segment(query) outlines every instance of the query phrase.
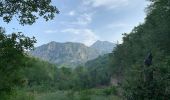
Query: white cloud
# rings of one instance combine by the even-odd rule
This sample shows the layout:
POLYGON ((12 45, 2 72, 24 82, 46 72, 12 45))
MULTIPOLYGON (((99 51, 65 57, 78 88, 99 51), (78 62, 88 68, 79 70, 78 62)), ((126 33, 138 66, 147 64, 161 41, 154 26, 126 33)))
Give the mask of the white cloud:
POLYGON ((78 17, 77 18, 74 22, 73 22, 70 24, 77 25, 84 25, 82 26, 90 24, 92 21, 92 14, 84 13, 86 14, 83 14, 78 17))
POLYGON ((81 30, 80 29, 68 28, 69 29, 65 29, 60 32, 66 33, 70 33, 79 35, 81 30))
POLYGON ((132 26, 132 25, 124 23, 114 23, 110 24, 106 27, 109 28, 127 28, 132 26))
POLYGON ((69 34, 72 34, 74 38, 70 41, 75 42, 81 42, 87 45, 88 46, 89 46, 99 39, 99 38, 92 30, 88 29, 81 29, 69 28, 67 29, 61 31, 61 32, 69 34))
POLYGON ((85 25, 91 23, 92 19, 92 15, 90 14, 84 14, 77 19, 79 24, 85 25))
POLYGON ((130 0, 83 0, 84 5, 89 5, 93 7, 106 7, 110 9, 111 9, 124 6, 128 5, 130 0))
POLYGON ((47 34, 53 33, 57 33, 59 31, 57 30, 45 30, 44 33, 49 33, 47 34))
POLYGON ((62 21, 61 23, 62 25, 72 27, 73 26, 80 27, 84 26, 83 27, 88 25, 92 22, 93 18, 92 19, 93 15, 92 13, 87 13, 81 14, 82 13, 76 15, 74 20, 70 21, 62 21))
POLYGON ((75 11, 71 11, 67 14, 70 16, 75 16, 76 15, 75 11))

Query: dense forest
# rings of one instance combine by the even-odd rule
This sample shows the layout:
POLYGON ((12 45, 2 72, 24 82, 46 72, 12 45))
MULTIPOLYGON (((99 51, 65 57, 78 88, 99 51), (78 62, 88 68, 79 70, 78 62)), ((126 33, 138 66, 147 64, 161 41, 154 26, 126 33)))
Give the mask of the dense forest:
POLYGON ((123 89, 123 96, 128 100, 166 100, 170 99, 170 58, 169 60, 170 50, 169 46, 170 40, 170 27, 170 1, 168 0, 150 0, 151 4, 146 10, 147 16, 144 23, 134 28, 131 33, 127 34, 125 32, 123 39, 123 43, 117 46, 113 53, 112 59, 113 67, 113 71, 117 73, 116 78, 118 75, 120 83, 123 89), (145 57, 150 53, 152 53, 153 59, 152 65, 148 66, 144 64, 144 61, 145 57))
MULTIPOLYGON (((112 53, 100 56, 96 59, 89 61, 83 66, 78 66, 74 69, 63 67, 59 67, 55 65, 37 58, 30 57, 27 52, 33 49, 36 42, 35 37, 31 38, 24 36, 21 32, 17 33, 12 33, 11 35, 7 35, 4 28, 0 28, 0 100, 71 100, 144 100, 170 100, 170 49, 169 45, 170 41, 170 0, 148 0, 152 3, 146 8, 147 17, 145 18, 145 22, 137 26, 129 33, 124 33, 123 43, 117 45, 112 53), (152 59, 150 65, 147 65, 145 61, 149 54, 152 59), (112 84, 111 79, 117 80, 117 84, 112 84)), ((2 17, 5 22, 10 22, 16 14, 21 25, 29 24, 30 25, 34 23, 38 17, 36 13, 47 20, 53 19, 55 13, 59 13, 58 9, 50 4, 50 0, 39 0, 35 1, 29 0, 25 1, 10 0, 0 1, 0 17, 2 17)))

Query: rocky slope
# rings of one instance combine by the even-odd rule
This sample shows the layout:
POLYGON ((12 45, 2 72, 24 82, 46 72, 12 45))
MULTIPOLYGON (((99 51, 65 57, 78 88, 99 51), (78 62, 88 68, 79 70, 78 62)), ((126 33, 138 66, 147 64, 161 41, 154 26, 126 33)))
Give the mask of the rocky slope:
POLYGON ((99 40, 95 42, 91 47, 92 48, 94 48, 98 50, 98 51, 101 55, 109 53, 111 53, 116 45, 113 43, 106 41, 99 41, 99 40))
MULTIPOLYGON (((40 46, 36 48, 35 49, 35 50, 30 52, 30 54, 34 56, 50 62, 53 63, 60 65, 69 66, 74 66, 81 65, 88 61, 96 58, 100 55, 107 54, 105 53, 110 53, 112 51, 113 47, 110 46, 110 42, 108 45, 106 42, 102 43, 97 43, 100 41, 98 41, 95 43, 90 47, 86 46, 83 44, 79 43, 75 43, 69 42, 65 43, 51 42, 47 44, 40 46), (103 45, 103 49, 102 47, 103 45), (100 45, 102 46, 99 46, 100 45), (110 47, 107 47, 108 46, 110 47), (98 48, 99 47, 101 48, 98 48), (108 50, 105 50, 106 49, 108 50)), ((100 42, 102 42, 101 40, 100 42)))

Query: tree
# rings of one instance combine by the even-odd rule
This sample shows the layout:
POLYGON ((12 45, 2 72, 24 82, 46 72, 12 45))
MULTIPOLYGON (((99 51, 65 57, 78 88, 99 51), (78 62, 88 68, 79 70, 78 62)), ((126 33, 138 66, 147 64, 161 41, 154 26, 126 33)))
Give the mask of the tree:
POLYGON ((1 28, 0 29, 0 63, 0 96, 2 96, 1 94, 5 92, 11 92, 14 86, 20 84, 21 84, 21 78, 19 74, 20 73, 20 69, 24 67, 24 63, 27 58, 25 50, 29 50, 33 49, 33 46, 36 41, 34 37, 32 38, 26 37, 20 33, 13 33, 10 35, 5 35, 5 30, 1 28))
POLYGON ((37 21, 35 20, 39 18, 39 16, 44 18, 47 21, 54 18, 55 14, 58 13, 59 13, 59 11, 56 7, 51 5, 51 0, 1 0, 0 3, 0 17, 2 17, 4 21, 5 22, 9 23, 13 18, 14 17, 18 18, 17 19, 20 23, 22 25, 28 24, 31 25, 37 21))
POLYGON ((113 69, 118 73, 116 74, 119 78, 121 78, 120 82, 123 89, 123 93, 126 100, 168 100, 170 97, 170 80, 170 62, 169 64, 170 58, 170 49, 169 45, 170 41, 170 27, 169 29, 170 23, 170 4, 169 0, 148 0, 151 1, 151 5, 147 8, 147 16, 144 23, 136 27, 128 34, 124 34, 123 41, 123 43, 117 46, 113 53, 112 59, 113 61, 113 69), (147 61, 145 59, 145 63, 152 66, 149 67, 147 66, 144 66, 143 61, 148 51, 152 51, 153 56, 154 58, 147 61), (152 60, 153 62, 152 64, 147 62, 152 60))
MULTIPOLYGON (((24 66, 25 65, 25 61, 23 60, 27 60, 27 56, 26 51, 29 50, 33 49, 34 45, 36 41, 34 37, 32 38, 27 37, 22 34, 20 33, 22 32, 14 33, 10 34, 12 35, 7 35, 6 36, 5 31, 6 30, 1 27, 0 28, 0 97, 4 99, 3 100, 7 99, 2 97, 5 94, 3 93, 8 94, 12 91, 14 86, 19 84, 20 82, 21 76, 19 75, 20 71, 24 66)), ((5 22, 9 23, 14 17, 18 20, 21 25, 31 25, 36 22, 36 20, 40 17, 38 16, 42 17, 47 21, 53 19, 56 13, 58 14, 59 13, 58 9, 54 6, 51 5, 51 0, 0 0, 0 17, 2 17, 4 22, 5 22)))

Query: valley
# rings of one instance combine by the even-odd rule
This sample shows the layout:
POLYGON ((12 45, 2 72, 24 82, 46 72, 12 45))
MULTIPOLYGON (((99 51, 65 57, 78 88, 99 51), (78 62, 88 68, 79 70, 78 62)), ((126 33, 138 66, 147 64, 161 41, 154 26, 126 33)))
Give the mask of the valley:
POLYGON ((74 2, 71 0, 0 0, 0 100, 170 100, 170 15, 170 0, 74 0, 74 2))

